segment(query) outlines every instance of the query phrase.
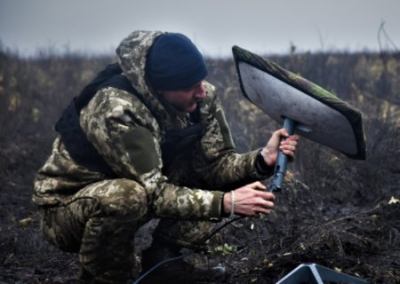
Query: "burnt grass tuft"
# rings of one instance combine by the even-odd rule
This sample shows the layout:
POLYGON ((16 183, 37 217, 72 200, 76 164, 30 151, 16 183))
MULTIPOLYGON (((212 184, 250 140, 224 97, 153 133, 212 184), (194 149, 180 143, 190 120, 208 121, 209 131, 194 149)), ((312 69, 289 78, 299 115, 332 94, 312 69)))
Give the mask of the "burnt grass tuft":
MULTIPOLYGON (((224 264, 230 276, 224 283, 275 283, 301 263, 316 263, 366 280, 370 283, 400 283, 400 108, 400 53, 306 53, 269 57, 276 63, 322 86, 362 111, 367 139, 368 160, 356 161, 302 138, 295 162, 291 164, 283 190, 277 194, 276 210, 267 218, 244 218, 227 226, 210 239, 210 254, 193 256, 187 260, 200 266, 224 264)), ((56 55, 44 52, 33 58, 23 58, 3 48, 0 52, 0 262, 0 283, 77 283, 78 260, 76 255, 62 252, 50 245, 41 235, 38 212, 31 201, 32 185, 35 174, 50 152, 52 142, 55 137, 54 124, 63 108, 104 65, 116 61, 112 56, 93 57, 76 54, 56 55)), ((209 81, 217 86, 238 152, 242 152, 262 146, 278 125, 242 97, 232 60, 208 59, 210 70, 209 81)), ((142 249, 149 245, 150 233, 154 226, 154 221, 139 231, 135 240, 138 264, 142 249)), ((139 273, 140 264, 134 272, 139 273)))

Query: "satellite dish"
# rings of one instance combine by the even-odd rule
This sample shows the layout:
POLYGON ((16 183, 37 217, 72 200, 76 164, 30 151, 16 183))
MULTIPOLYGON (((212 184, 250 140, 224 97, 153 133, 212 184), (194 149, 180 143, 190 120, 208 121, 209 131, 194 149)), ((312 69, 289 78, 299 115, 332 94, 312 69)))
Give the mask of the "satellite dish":
MULTIPOLYGON (((294 132, 315 142, 329 147, 342 153, 352 159, 366 160, 366 146, 361 111, 319 86, 291 72, 286 70, 274 63, 239 47, 235 45, 232 49, 242 92, 245 97, 273 119, 284 126, 290 134, 294 132)), ((278 157, 278 166, 284 175, 287 161, 280 165, 278 157)))

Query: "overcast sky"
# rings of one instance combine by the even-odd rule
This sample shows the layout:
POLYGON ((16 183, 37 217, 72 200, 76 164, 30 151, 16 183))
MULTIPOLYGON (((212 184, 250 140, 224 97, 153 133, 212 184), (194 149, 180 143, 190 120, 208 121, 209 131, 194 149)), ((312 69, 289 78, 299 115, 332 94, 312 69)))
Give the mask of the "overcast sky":
POLYGON ((295 45, 298 51, 365 50, 379 51, 378 31, 381 23, 385 22, 384 29, 380 34, 381 45, 393 50, 400 48, 400 0, 217 0, 0 0, 0 39, 3 45, 12 49, 16 49, 23 54, 33 54, 40 48, 52 47, 61 50, 68 49, 89 52, 113 52, 120 41, 132 31, 137 29, 171 31, 184 33, 193 40, 205 55, 218 56, 230 56, 232 45, 238 45, 253 52, 264 54, 279 53, 287 53, 291 44, 295 45))

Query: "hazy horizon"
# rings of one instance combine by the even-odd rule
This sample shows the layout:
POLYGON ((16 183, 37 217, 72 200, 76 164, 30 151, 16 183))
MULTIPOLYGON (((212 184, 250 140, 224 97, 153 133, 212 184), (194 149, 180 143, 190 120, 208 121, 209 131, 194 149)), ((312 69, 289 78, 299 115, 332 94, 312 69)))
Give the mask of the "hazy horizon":
POLYGON ((296 52, 343 51, 355 52, 362 51, 376 52, 382 50, 397 51, 400 44, 400 0, 339 0, 335 1, 313 0, 296 1, 292 0, 271 1, 265 0, 163 0, 117 0, 112 2, 101 0, 92 0, 80 1, 76 0, 64 1, 41 0, 31 1, 0 0, 0 40, 2 45, 23 55, 33 55, 41 50, 80 52, 94 55, 101 53, 113 54, 118 43, 131 32, 138 29, 171 31, 184 33, 193 41, 206 56, 217 57, 231 56, 231 46, 237 45, 256 53, 269 54, 287 54, 293 46, 296 52), (379 30, 383 23, 383 29, 379 30))

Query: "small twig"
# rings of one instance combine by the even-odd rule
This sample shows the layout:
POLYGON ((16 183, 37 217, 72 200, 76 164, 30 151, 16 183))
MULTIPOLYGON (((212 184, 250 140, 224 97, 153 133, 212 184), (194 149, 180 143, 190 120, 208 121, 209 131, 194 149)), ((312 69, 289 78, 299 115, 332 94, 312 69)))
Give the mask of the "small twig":
POLYGON ((344 216, 331 221, 324 224, 323 225, 325 226, 330 225, 337 222, 345 219, 352 218, 354 219, 357 216, 367 214, 372 212, 380 208, 380 206, 379 204, 373 208, 372 209, 357 213, 354 214, 349 216, 349 215, 344 216))
POLYGON ((385 23, 386 22, 382 21, 378 30, 378 34, 377 37, 380 50, 381 54, 383 51, 383 49, 381 41, 381 34, 383 34, 388 42, 389 42, 397 53, 399 50, 395 44, 387 33, 384 27, 385 23))

